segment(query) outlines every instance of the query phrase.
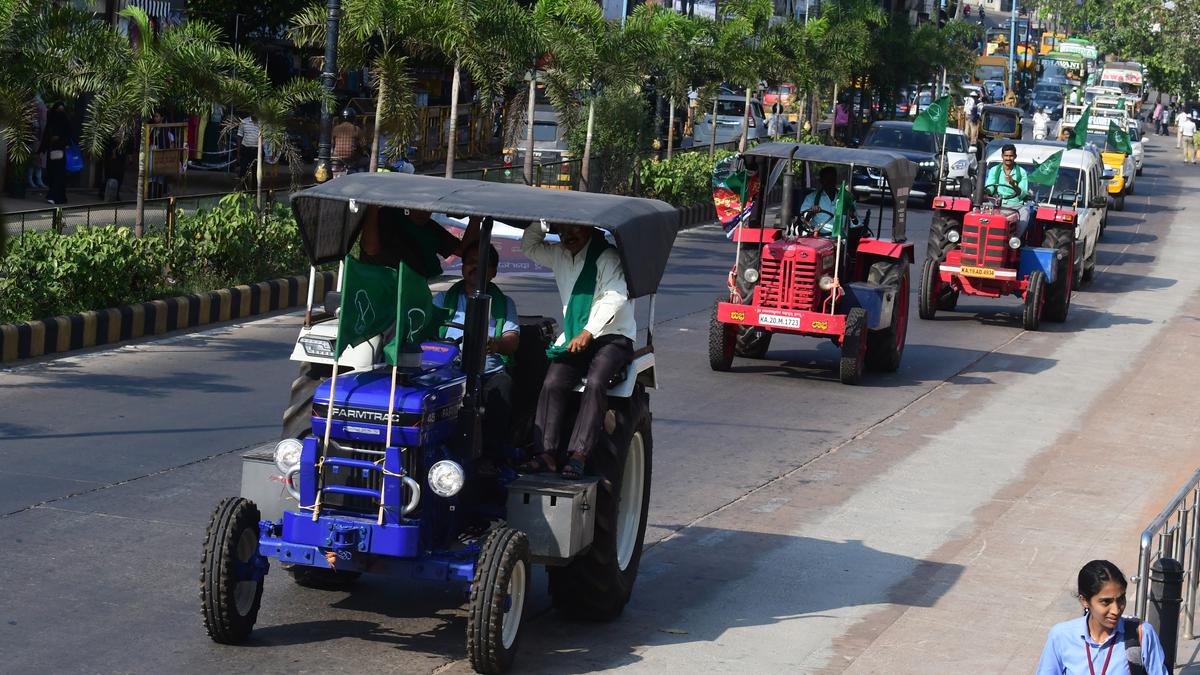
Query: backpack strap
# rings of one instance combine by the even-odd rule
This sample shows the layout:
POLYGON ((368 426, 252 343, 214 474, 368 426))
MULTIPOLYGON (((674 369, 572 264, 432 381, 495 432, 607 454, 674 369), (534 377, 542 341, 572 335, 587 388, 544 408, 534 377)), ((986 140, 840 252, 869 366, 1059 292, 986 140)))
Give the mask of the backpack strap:
POLYGON ((1148 675, 1143 661, 1141 643, 1142 622, 1138 619, 1129 617, 1123 617, 1124 647, 1130 675, 1148 675))

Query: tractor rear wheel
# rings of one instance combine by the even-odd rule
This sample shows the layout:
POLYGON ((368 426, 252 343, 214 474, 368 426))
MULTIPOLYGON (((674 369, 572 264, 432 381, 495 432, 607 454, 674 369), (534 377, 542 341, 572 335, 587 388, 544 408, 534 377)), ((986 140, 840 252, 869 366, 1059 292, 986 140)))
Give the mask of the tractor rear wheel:
POLYGON ((248 638, 256 621, 264 585, 264 578, 269 568, 268 561, 258 552, 260 512, 254 503, 242 497, 231 497, 223 500, 215 510, 208 525, 204 542, 200 582, 202 610, 205 627, 212 641, 223 644, 240 644, 248 638))
POLYGON ((281 439, 300 438, 311 432, 312 420, 311 409, 315 390, 322 381, 332 376, 332 365, 326 364, 305 362, 300 365, 299 372, 292 384, 289 404, 283 413, 281 439))
POLYGON ((955 218, 943 216, 935 212, 932 218, 927 243, 927 258, 939 261, 943 260, 947 251, 956 246, 947 239, 948 231, 961 229, 961 221, 955 218))
POLYGON ((631 399, 610 399, 618 419, 615 431, 602 440, 588 457, 589 474, 599 476, 593 541, 591 546, 565 566, 548 568, 550 593, 555 607, 572 618, 606 621, 618 617, 630 598, 639 567, 646 527, 651 485, 652 453, 651 417, 644 388, 638 384, 631 399))
POLYGON ((938 267, 938 262, 932 258, 928 258, 923 262, 918 295, 918 311, 920 319, 931 320, 935 317, 939 304, 938 298, 940 282, 938 267))
POLYGON ((1046 286, 1044 273, 1039 270, 1031 273, 1028 279, 1028 285, 1024 297, 1023 320, 1023 329, 1030 331, 1037 331, 1040 326, 1040 322, 1045 303, 1046 286))
POLYGON ((1056 281, 1046 289, 1045 310, 1045 319, 1055 322, 1062 322, 1066 320, 1071 300, 1074 272, 1071 264, 1075 255, 1074 234, 1071 230, 1063 228, 1052 228, 1045 231, 1042 247, 1054 249, 1061 253, 1057 261, 1056 281))
POLYGON ((771 333, 759 327, 743 327, 737 327, 735 354, 739 356, 756 359, 763 359, 767 354, 772 337, 771 333))
MULTIPOLYGON (((710 319, 708 350, 711 370, 721 372, 729 371, 734 356, 738 326, 721 322, 718 318, 718 308, 715 302, 710 319)), ((718 298, 717 303, 721 302, 724 298, 718 298)))
POLYGON ((852 385, 858 384, 861 380, 867 354, 867 317, 864 309, 857 307, 850 309, 846 316, 844 332, 841 347, 841 357, 839 361, 839 378, 842 383, 852 385))
POLYGON ((895 294, 890 325, 886 328, 867 333, 867 366, 875 370, 894 372, 899 369, 906 339, 909 309, 909 271, 907 262, 896 261, 873 263, 868 275, 868 281, 895 289, 895 294))
POLYGON ((513 662, 531 586, 532 572, 528 536, 524 533, 505 526, 491 532, 483 544, 480 556, 476 564, 470 592, 467 634, 467 649, 472 667, 477 673, 498 674, 507 671, 513 662))

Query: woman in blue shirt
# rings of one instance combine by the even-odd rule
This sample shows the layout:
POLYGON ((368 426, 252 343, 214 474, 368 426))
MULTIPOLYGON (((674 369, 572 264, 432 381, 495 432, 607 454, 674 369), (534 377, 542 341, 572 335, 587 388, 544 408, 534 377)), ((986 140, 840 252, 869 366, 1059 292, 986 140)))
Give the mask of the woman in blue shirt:
POLYGON ((1081 569, 1078 576, 1078 596, 1084 612, 1082 617, 1058 624, 1051 629, 1036 671, 1036 675, 1167 675, 1162 648, 1157 635, 1150 624, 1122 616, 1126 603, 1127 580, 1114 564, 1105 560, 1092 560, 1081 569))

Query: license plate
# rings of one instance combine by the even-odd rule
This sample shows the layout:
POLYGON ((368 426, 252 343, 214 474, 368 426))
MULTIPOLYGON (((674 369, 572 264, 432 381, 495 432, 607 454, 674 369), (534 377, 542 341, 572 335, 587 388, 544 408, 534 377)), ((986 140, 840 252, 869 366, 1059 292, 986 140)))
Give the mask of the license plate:
POLYGON ((797 317, 784 316, 768 314, 759 314, 759 323, 766 326, 773 326, 798 329, 801 327, 801 319, 797 317))
POLYGON ((969 266, 960 266, 960 273, 965 276, 985 278, 995 278, 996 274, 994 269, 969 266))

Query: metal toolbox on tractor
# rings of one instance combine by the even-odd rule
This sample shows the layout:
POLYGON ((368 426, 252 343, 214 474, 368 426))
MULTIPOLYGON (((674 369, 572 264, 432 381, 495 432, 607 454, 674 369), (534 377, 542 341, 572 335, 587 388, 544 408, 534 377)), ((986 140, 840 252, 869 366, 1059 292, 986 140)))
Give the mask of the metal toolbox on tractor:
POLYGON ((242 459, 241 496, 255 502, 263 519, 277 521, 281 518, 283 511, 296 508, 297 502, 288 493, 281 474, 274 461, 274 443, 269 443, 255 448, 244 455, 242 459))
POLYGON ((598 479, 593 477, 580 480, 567 480, 552 474, 534 474, 522 476, 508 485, 507 522, 510 527, 524 532, 528 536, 531 554, 535 560, 551 564, 556 561, 564 562, 592 544, 598 479))

